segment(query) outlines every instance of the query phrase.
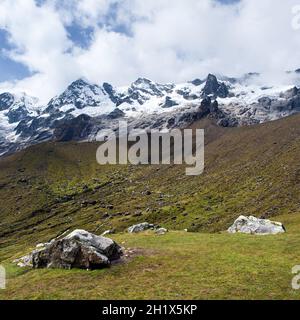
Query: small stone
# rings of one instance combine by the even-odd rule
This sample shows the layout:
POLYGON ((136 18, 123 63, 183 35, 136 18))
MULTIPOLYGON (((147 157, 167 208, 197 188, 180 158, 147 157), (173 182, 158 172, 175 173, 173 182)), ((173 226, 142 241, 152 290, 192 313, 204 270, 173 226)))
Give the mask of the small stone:
POLYGON ((113 229, 109 230, 107 230, 103 232, 101 236, 105 236, 108 235, 116 233, 115 232, 115 230, 113 229))
POLYGON ((158 229, 154 232, 158 235, 164 235, 169 231, 165 228, 160 228, 158 229))

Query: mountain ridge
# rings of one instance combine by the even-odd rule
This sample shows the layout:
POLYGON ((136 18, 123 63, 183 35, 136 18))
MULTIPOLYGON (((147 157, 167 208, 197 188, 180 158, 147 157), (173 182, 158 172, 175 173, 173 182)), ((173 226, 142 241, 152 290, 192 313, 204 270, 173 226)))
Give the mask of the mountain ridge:
POLYGON ((132 128, 156 129, 173 128, 182 128, 189 125, 203 117, 210 116, 217 120, 218 125, 226 127, 249 125, 271 121, 300 112, 300 80, 285 86, 263 86, 251 83, 249 79, 260 77, 258 73, 250 73, 240 78, 217 77, 210 73, 205 80, 198 79, 180 84, 160 84, 145 78, 139 78, 127 87, 114 87, 110 84, 105 82, 101 85, 93 84, 84 78, 80 78, 71 83, 64 92, 53 98, 45 105, 41 105, 37 98, 30 97, 25 94, 16 95, 6 92, 0 94, 0 155, 14 152, 33 144, 51 140, 59 140, 62 135, 57 133, 74 126, 74 134, 63 134, 63 139, 89 141, 95 140, 99 131, 103 129, 117 129, 118 119, 126 119, 132 128))

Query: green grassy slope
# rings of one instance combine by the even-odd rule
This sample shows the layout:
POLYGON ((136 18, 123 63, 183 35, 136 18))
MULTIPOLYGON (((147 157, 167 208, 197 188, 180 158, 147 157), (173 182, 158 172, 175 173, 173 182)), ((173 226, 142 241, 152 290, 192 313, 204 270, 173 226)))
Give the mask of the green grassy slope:
POLYGON ((11 267, 11 288, 6 291, 5 297, 13 298, 18 293, 18 297, 72 297, 112 297, 133 297, 123 280, 128 279, 128 273, 137 271, 137 278, 149 284, 151 276, 158 278, 167 289, 163 290, 160 285, 149 287, 149 291, 139 294, 146 298, 165 297, 172 298, 187 277, 195 278, 195 288, 183 288, 180 298, 205 297, 225 297, 229 295, 234 297, 247 292, 248 297, 272 297, 272 293, 267 295, 269 285, 275 297, 291 298, 295 295, 289 288, 290 267, 297 263, 299 242, 296 226, 300 224, 300 163, 300 115, 257 126, 238 128, 219 128, 206 118, 193 126, 206 129, 206 165, 204 174, 197 177, 186 177, 182 166, 99 166, 95 159, 97 144, 89 143, 48 143, 35 146, 0 161, 0 261, 6 263, 28 251, 38 243, 46 241, 69 229, 80 228, 99 234, 104 230, 114 227, 120 232, 133 223, 146 221, 160 224, 174 230, 198 231, 205 234, 195 234, 175 232, 165 237, 116 235, 117 239, 129 246, 147 248, 156 253, 136 258, 126 266, 117 266, 111 269, 87 274, 81 271, 70 271, 70 278, 64 276, 64 271, 37 271, 23 272, 11 267), (269 217, 279 216, 291 223, 293 233, 276 237, 255 238, 222 234, 206 234, 225 230, 239 214, 269 217), (282 277, 279 287, 275 290, 276 283, 267 282, 260 292, 255 290, 255 286, 262 285, 264 277, 270 268, 272 276, 282 277), (90 296, 84 292, 93 284, 87 280, 99 276, 99 282, 108 289, 95 290, 90 296), (43 282, 58 281, 53 291, 46 292, 38 284, 42 276, 43 282), (232 291, 228 286, 230 281, 223 273, 241 285, 232 291), (116 282, 114 296, 108 287, 113 278, 116 282), (159 264, 159 252, 167 252, 165 261, 159 264), (65 291, 73 282, 78 294, 65 291), (249 288, 249 282, 253 281, 253 271, 259 279, 249 288), (148 266, 157 265, 153 270, 141 272, 148 266), (203 267, 212 263, 217 265, 204 271, 203 267), (25 281, 33 284, 22 291, 25 281), (248 277, 247 264, 252 269, 248 277), (242 272, 243 276, 237 278, 237 272, 242 272), (104 285, 101 281, 102 275, 106 279, 104 285), (188 263, 179 263, 187 258, 188 263), (60 280, 65 284, 60 288, 60 280), (84 278, 87 284, 82 284, 84 278))
POLYGON ((6 264, 8 272, 7 290, 0 290, 0 299, 246 299, 300 299, 300 292, 291 288, 292 275, 291 271, 294 266, 300 263, 300 238, 299 229, 300 219, 299 215, 280 216, 280 220, 286 224, 289 232, 283 235, 259 237, 243 235, 188 233, 180 231, 173 231, 165 236, 156 236, 149 232, 136 235, 122 234, 114 235, 113 238, 128 248, 139 248, 137 255, 124 264, 116 265, 108 269, 91 271, 79 270, 37 270, 21 269, 11 264, 6 264))

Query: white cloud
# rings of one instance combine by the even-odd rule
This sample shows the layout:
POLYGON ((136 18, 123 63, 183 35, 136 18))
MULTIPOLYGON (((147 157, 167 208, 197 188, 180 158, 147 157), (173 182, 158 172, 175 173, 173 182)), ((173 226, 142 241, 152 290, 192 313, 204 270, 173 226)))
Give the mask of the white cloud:
POLYGON ((60 17, 64 24, 69 25, 74 22, 79 23, 82 27, 95 26, 105 17, 113 4, 120 2, 119 0, 69 0, 65 1, 57 0, 46 0, 47 5, 57 10, 60 15, 60 17))
POLYGON ((62 90, 71 81, 82 75, 95 82, 109 81, 116 85, 124 85, 140 76, 148 77, 156 81, 166 82, 191 80, 196 77, 204 77, 208 72, 220 73, 234 76, 251 71, 264 72, 277 79, 279 71, 290 70, 300 67, 299 57, 300 47, 300 31, 292 28, 292 8, 299 0, 243 0, 238 4, 224 6, 212 0, 175 0, 171 2, 167 0, 74 0, 65 1, 47 0, 43 6, 37 6, 33 0, 0 0, 0 28, 4 28, 10 33, 10 39, 17 48, 9 53, 13 59, 23 63, 36 73, 31 77, 15 83, 0 84, 0 87, 20 89, 47 99, 62 90), (65 26, 75 22, 83 27, 94 27, 91 45, 83 50, 69 40, 65 26), (120 33, 121 26, 126 29, 127 33, 120 33))

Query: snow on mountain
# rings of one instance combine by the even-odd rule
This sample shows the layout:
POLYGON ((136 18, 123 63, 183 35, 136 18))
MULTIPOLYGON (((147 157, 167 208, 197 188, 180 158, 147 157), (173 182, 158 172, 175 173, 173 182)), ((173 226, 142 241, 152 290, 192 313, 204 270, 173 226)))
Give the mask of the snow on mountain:
POLYGON ((113 111, 115 109, 115 105, 110 98, 107 92, 101 87, 97 85, 88 83, 85 79, 78 79, 71 84, 62 94, 54 98, 49 102, 47 107, 46 112, 62 112, 71 114, 76 117, 83 113, 93 117, 101 114, 113 111))
POLYGON ((19 122, 29 117, 37 117, 39 114, 39 108, 38 99, 33 97, 28 96, 24 93, 16 94, 6 93, 2 93, 0 96, 0 150, 2 149, 1 147, 13 142, 17 141, 18 136, 15 131, 15 129, 19 122))
MULTIPOLYGON (((178 84, 160 84, 144 78, 139 78, 129 86, 116 88, 107 82, 102 85, 92 84, 84 79, 79 79, 70 84, 63 93, 51 99, 47 105, 41 106, 37 98, 30 97, 23 93, 19 94, 4 93, 0 94, 0 155, 20 149, 32 144, 53 139, 60 140, 94 140, 101 128, 116 128, 119 118, 126 118, 133 128, 162 128, 183 127, 204 116, 209 115, 215 119, 219 125, 228 126, 249 125, 278 119, 300 111, 300 91, 297 87, 299 80, 286 85, 262 85, 254 81, 260 74, 250 73, 240 78, 217 77, 211 74, 204 80, 196 79, 189 82, 178 84)), ((300 80, 299 73, 295 73, 300 80)))

